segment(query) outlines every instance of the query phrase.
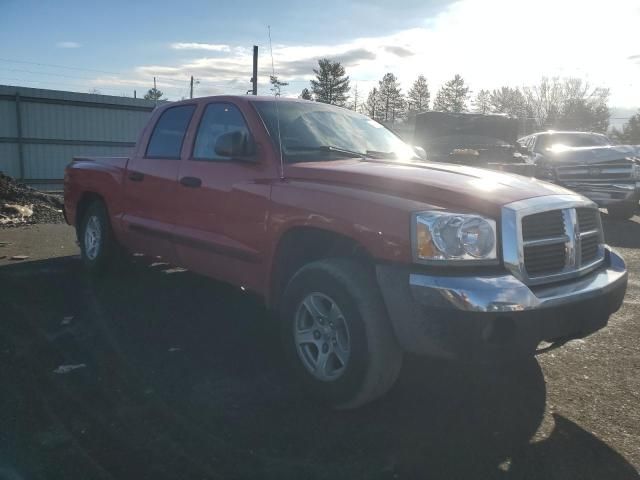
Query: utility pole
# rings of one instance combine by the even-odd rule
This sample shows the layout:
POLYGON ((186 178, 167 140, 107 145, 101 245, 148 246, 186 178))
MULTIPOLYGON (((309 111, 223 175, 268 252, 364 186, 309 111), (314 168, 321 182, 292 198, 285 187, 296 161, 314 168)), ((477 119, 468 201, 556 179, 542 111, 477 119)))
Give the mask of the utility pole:
POLYGON ((155 76, 153 77, 154 81, 154 98, 155 106, 157 106, 157 93, 156 82, 156 78, 155 76))
POLYGON ((193 97, 194 78, 192 75, 190 78, 190 97, 188 98, 192 99, 193 97))
POLYGON ((252 95, 257 95, 257 88, 258 66, 258 46, 254 45, 253 48, 253 75, 251 80, 252 82, 252 95))

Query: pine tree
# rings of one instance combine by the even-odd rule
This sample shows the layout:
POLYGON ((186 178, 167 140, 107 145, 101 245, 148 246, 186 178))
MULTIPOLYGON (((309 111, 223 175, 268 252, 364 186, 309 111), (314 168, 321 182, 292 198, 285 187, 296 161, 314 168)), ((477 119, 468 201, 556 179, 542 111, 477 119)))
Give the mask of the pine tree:
POLYGON ((426 79, 423 75, 419 75, 415 82, 413 84, 407 95, 407 106, 410 113, 415 114, 427 111, 429 108, 430 93, 426 79))
POLYGON ((501 113, 520 118, 530 117, 525 96, 519 88, 513 88, 506 86, 504 86, 499 89, 495 89, 491 92, 490 99, 490 108, 493 113, 501 113))
POLYGON ((477 94, 475 98, 472 103, 476 112, 483 114, 488 114, 491 109, 491 103, 490 101, 491 97, 491 93, 487 90, 481 89, 477 94))
POLYGON ((310 81, 311 85, 311 89, 315 97, 316 101, 340 106, 344 106, 347 100, 350 88, 349 83, 349 77, 346 76, 344 67, 337 61, 332 61, 326 58, 318 60, 318 69, 312 69, 317 78, 310 81))
POLYGON ((288 82, 284 82, 279 80, 278 76, 272 75, 270 77, 270 82, 272 86, 271 89, 275 96, 280 96, 281 94, 281 88, 288 85, 288 82))
POLYGON ((377 121, 383 121, 384 112, 381 104, 380 97, 378 89, 374 87, 369 93, 366 101, 364 104, 364 110, 366 114, 371 118, 377 121))
POLYGON ((299 98, 307 100, 313 100, 313 98, 311 93, 308 88, 304 88, 301 93, 299 98))
POLYGON ((396 77, 391 73, 387 73, 379 83, 378 93, 383 111, 382 117, 384 121, 393 123, 404 115, 405 104, 405 100, 396 77))
POLYGON ((144 99, 151 100, 161 100, 161 97, 164 95, 163 92, 154 87, 154 88, 149 89, 147 93, 144 95, 144 99))
POLYGON ((445 83, 445 85, 439 90, 434 103, 434 110, 438 111, 458 113, 466 111, 466 105, 469 94, 469 87, 466 86, 462 77, 457 73, 453 79, 445 83))

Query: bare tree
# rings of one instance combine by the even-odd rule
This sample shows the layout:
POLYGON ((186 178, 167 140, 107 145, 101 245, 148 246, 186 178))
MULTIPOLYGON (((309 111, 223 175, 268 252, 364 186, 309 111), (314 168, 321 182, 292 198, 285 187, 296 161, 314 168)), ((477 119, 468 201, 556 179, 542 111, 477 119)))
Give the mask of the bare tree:
POLYGON ((602 88, 593 88, 586 82, 578 78, 569 78, 562 80, 556 77, 551 79, 543 77, 539 84, 524 88, 524 94, 529 112, 534 118, 537 128, 543 129, 554 128, 601 131, 606 131, 608 127, 610 114, 607 104, 610 90, 602 88))

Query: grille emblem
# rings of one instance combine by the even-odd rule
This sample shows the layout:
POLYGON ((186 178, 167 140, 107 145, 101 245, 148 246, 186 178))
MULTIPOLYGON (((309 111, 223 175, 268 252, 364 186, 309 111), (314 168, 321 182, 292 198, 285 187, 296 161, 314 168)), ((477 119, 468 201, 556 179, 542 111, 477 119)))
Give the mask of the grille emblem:
POLYGON ((589 167, 588 170, 588 174, 593 177, 596 177, 601 175, 602 171, 602 169, 598 167, 589 167))

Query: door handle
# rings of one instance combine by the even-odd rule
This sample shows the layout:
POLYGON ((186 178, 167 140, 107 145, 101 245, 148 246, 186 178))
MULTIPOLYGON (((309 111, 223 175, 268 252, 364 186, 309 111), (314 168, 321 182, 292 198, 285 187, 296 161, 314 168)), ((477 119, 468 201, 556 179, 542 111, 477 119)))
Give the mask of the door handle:
POLYGON ((133 171, 131 172, 130 172, 128 176, 129 180, 138 182, 143 180, 145 175, 139 172, 133 171))
POLYGON ((201 186, 202 182, 200 178, 187 176, 181 178, 180 181, 181 184, 186 187, 197 188, 201 186))

